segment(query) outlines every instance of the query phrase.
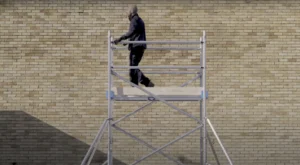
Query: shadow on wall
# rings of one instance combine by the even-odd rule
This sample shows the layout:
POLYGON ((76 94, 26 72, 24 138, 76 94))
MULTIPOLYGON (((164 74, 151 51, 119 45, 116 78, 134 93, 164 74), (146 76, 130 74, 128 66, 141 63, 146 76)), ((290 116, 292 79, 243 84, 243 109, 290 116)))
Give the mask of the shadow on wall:
MULTIPOLYGON (((0 111, 0 165, 31 165, 35 164, 42 165, 80 165, 81 162, 89 147, 90 146, 65 133, 22 111, 0 111)), ((106 159, 106 154, 99 151, 96 151, 95 155, 92 163, 102 164, 106 159)), ((121 165, 125 164, 117 160, 113 160, 115 164, 121 165)))

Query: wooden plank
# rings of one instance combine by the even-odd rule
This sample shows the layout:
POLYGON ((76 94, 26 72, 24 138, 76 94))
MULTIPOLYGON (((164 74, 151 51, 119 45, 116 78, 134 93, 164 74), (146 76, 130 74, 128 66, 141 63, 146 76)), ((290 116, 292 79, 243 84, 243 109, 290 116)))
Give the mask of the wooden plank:
MULTIPOLYGON (((202 88, 200 87, 147 87, 142 87, 144 88, 148 91, 156 95, 161 96, 200 96, 201 94, 202 88)), ((134 87, 115 87, 111 89, 115 94, 116 95, 123 96, 121 95, 130 96, 147 96, 149 95, 139 89, 134 87)))

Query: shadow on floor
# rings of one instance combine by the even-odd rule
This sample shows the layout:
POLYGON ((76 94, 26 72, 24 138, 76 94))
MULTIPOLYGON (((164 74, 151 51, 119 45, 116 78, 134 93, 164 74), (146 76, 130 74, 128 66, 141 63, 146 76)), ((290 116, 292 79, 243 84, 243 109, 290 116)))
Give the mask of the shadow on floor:
MULTIPOLYGON (((89 145, 84 143, 69 135, 22 111, 0 111, 0 164, 3 165, 80 165, 81 162, 89 147, 89 145)), ((106 159, 106 154, 99 151, 96 151, 93 161, 93 164, 102 164, 106 159)), ((113 164, 124 165, 125 163, 115 159, 113 164)))

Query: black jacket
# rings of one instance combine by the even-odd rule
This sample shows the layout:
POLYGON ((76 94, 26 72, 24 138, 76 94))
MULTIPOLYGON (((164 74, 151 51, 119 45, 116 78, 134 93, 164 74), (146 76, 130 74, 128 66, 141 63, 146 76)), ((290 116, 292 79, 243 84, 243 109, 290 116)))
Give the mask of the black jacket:
MULTIPOLYGON (((145 26, 144 21, 137 15, 139 14, 134 14, 136 15, 133 15, 131 20, 130 23, 129 29, 127 33, 120 37, 120 40, 125 40, 129 38, 129 41, 146 41, 146 37, 145 26)), ((129 44, 128 46, 128 50, 131 50, 132 47, 142 46, 145 50, 147 47, 147 45, 146 44, 142 44, 138 43, 140 44, 129 44)))

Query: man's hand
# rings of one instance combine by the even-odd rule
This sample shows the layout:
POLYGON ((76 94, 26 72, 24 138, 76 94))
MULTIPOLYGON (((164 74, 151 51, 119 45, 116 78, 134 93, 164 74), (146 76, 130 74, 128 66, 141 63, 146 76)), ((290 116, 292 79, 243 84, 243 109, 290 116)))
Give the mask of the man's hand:
POLYGON ((118 39, 116 39, 113 41, 111 42, 117 45, 121 40, 119 37, 118 39))

